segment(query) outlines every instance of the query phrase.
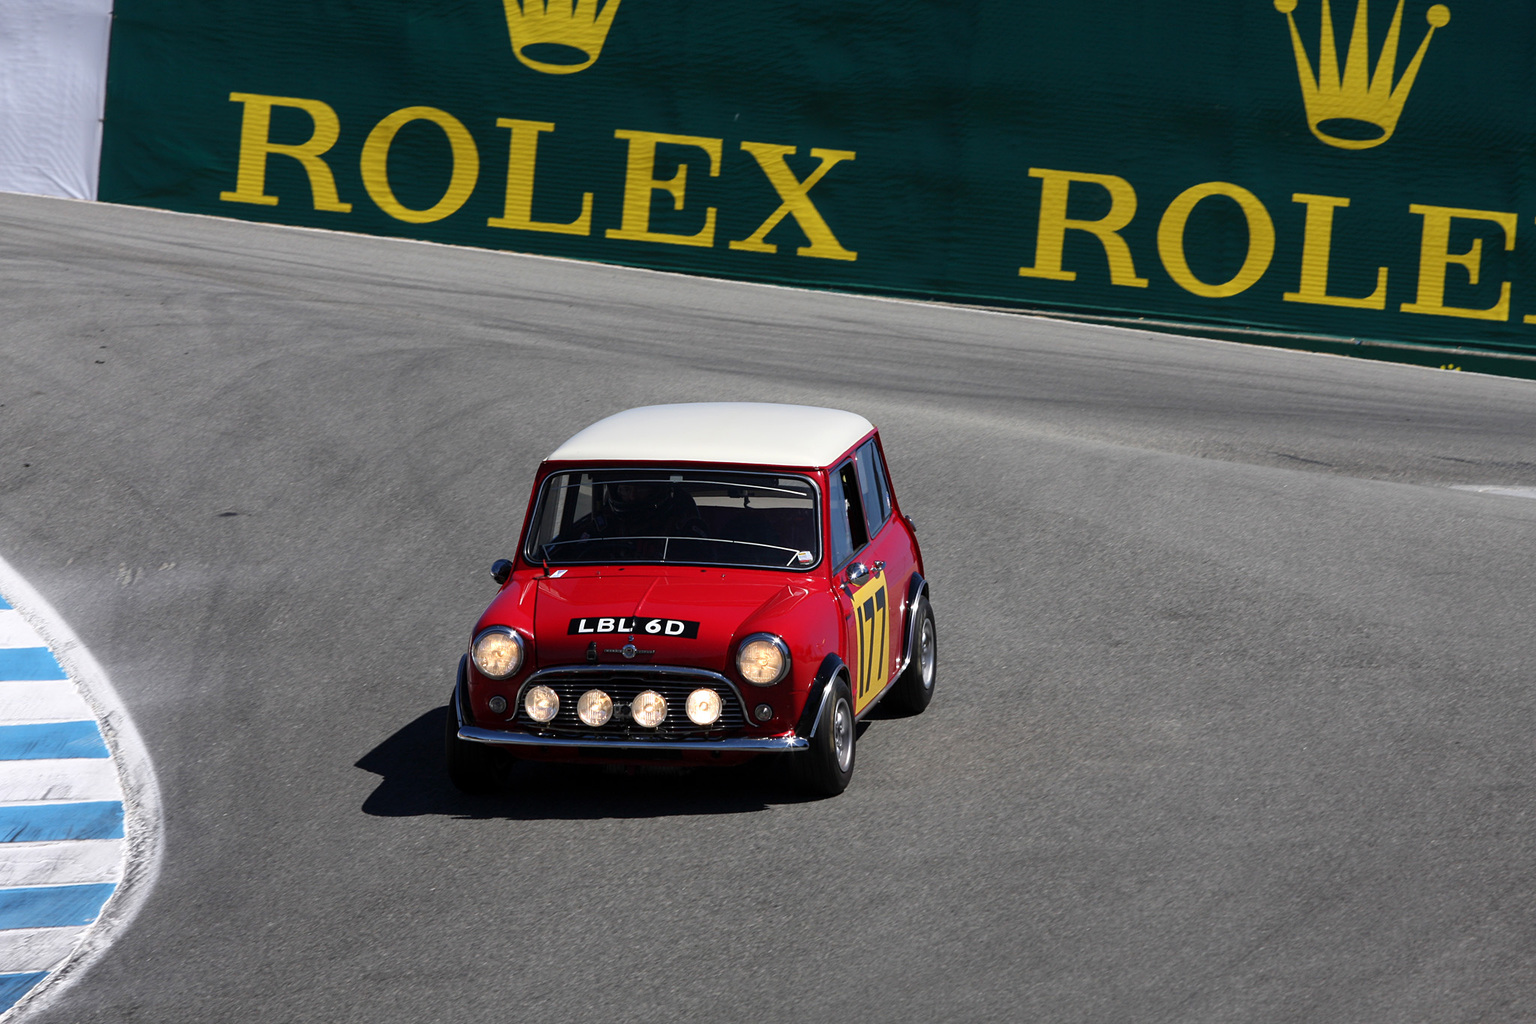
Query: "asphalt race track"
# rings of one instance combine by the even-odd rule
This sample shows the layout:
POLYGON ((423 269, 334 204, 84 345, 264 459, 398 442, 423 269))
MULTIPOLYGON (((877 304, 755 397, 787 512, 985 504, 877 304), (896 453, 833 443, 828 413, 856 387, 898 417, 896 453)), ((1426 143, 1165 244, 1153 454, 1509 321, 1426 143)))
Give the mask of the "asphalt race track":
POLYGON ((1307 1022, 1521 1021, 1536 1018, 1536 501, 1451 490, 1452 484, 1536 485, 1536 384, 999 315, 18 196, 0 197, 0 552, 53 604, 102 663, 142 733, 163 790, 165 860, 137 919, 83 977, 29 1019, 50 1022, 796 1021, 1307 1022), (861 737, 855 783, 841 798, 804 803, 759 769, 689 775, 520 767, 506 796, 471 800, 450 790, 439 767, 439 717, 473 618, 495 590, 487 567, 512 549, 536 463, 576 429, 622 407, 699 399, 764 400, 850 407, 882 426, 900 499, 924 542, 940 633, 940 691, 926 716, 874 720, 861 737))

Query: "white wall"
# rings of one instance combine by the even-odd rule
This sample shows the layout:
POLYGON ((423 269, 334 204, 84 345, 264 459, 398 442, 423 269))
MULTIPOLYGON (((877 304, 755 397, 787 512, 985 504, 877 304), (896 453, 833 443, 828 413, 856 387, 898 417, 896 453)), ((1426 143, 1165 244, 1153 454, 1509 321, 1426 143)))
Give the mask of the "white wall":
POLYGON ((0 0, 0 191, 89 199, 96 198, 112 0, 0 0))

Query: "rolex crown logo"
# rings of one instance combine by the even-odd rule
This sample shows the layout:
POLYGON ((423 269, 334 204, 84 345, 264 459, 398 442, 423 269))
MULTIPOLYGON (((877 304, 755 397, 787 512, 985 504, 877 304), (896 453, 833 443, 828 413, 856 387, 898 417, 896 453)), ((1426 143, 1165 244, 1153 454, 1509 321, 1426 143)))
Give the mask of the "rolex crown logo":
POLYGON ((619 6, 619 0, 503 0, 513 51, 521 62, 534 70, 550 74, 571 74, 591 66, 598 58, 619 6))
POLYGON ((1298 0, 1274 0, 1275 9, 1287 16, 1309 127, 1317 138, 1328 145, 1346 149, 1366 149, 1385 143, 1392 135, 1436 29, 1446 26, 1451 18, 1447 6, 1435 3, 1425 14, 1430 27, 1400 80, 1393 85, 1405 0, 1399 0, 1373 75, 1369 68, 1368 0, 1359 0, 1341 78, 1329 0, 1322 0, 1320 48, 1317 75, 1313 71, 1293 14, 1298 0))

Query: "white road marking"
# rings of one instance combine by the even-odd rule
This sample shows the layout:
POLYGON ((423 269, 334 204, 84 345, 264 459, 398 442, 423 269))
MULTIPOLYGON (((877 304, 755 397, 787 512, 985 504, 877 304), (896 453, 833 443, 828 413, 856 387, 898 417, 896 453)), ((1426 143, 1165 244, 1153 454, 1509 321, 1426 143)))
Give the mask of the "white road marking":
POLYGON ((89 926, 0 930, 0 973, 16 973, 49 970, 65 958, 78 942, 89 926))
POLYGON ((0 648, 15 648, 43 646, 37 634, 28 623, 20 617, 19 613, 13 609, 0 609, 0 648))
POLYGON ((124 839, 106 839, 0 844, 0 889, 25 886, 82 884, 120 881, 123 873, 124 839))
POLYGON ((1515 487, 1495 485, 1451 485, 1451 489, 1481 493, 1524 498, 1536 498, 1536 487, 1515 487))
POLYGON ((108 758, 90 759, 52 759, 0 761, 0 805, 47 801, 66 802, 122 800, 115 764, 108 758))
MULTIPOLYGON (((0 559, 0 673, 66 675, 66 679, 0 680, 0 723, 9 744, 0 760, 0 809, 9 835, 34 841, 0 842, 0 888, 12 890, 11 902, 29 909, 16 923, 35 925, 68 922, 68 926, 0 928, 0 974, 41 976, 27 992, 6 989, 0 1020, 17 1020, 75 982, 136 914, 159 868, 159 790, 141 738, 98 662, 52 608, 4 559, 0 559), (62 730, 72 738, 88 724, 100 744, 93 756, 29 759, 28 737, 39 731, 62 730), (49 893, 45 890, 79 886, 82 890, 49 893), (77 925, 92 915, 95 923, 77 925)), ((73 753, 91 746, 70 740, 58 749, 73 753)))
POLYGON ((11 724, 94 720, 95 714, 72 682, 67 680, 0 681, 0 725, 11 724))

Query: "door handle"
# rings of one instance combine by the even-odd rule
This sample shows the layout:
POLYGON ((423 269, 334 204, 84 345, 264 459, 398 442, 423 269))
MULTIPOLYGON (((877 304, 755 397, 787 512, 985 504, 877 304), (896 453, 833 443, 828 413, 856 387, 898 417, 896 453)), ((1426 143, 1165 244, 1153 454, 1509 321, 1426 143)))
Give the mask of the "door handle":
POLYGON ((861 562, 855 562, 848 566, 845 572, 845 579, 848 584, 856 586, 862 584, 872 575, 882 572, 886 565, 886 561, 875 561, 871 567, 861 562))

